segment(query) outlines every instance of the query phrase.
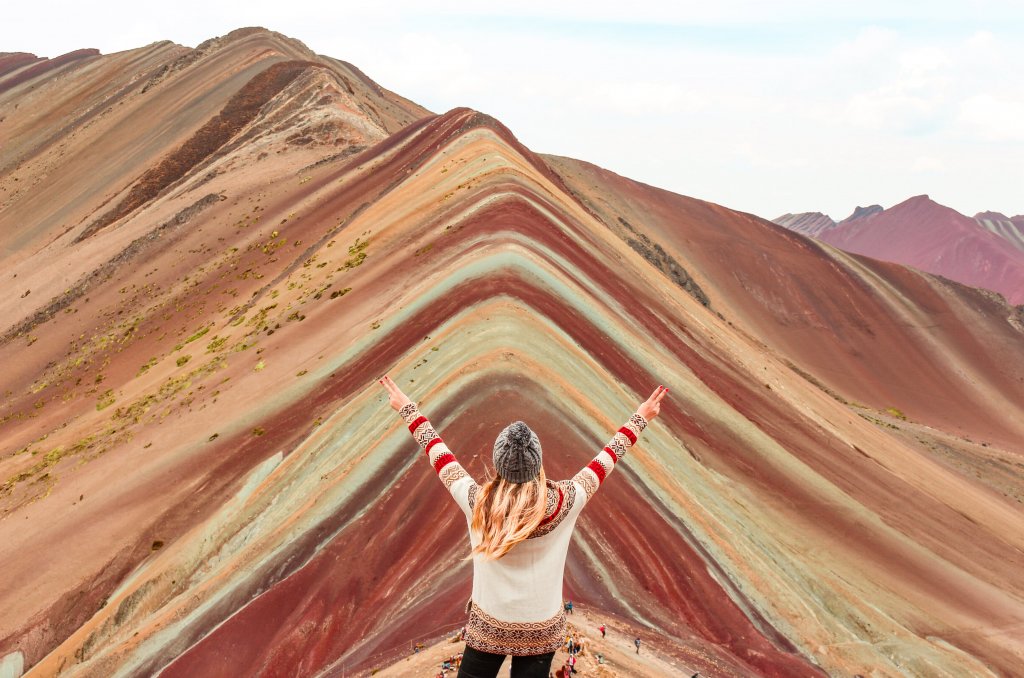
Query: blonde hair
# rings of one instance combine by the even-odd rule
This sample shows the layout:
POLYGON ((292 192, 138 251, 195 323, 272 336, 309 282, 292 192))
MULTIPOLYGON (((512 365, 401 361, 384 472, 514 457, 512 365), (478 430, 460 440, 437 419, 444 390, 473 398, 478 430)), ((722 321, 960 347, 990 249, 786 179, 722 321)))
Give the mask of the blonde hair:
POLYGON ((546 476, 542 466, 537 477, 525 483, 512 483, 499 476, 488 481, 479 488, 473 509, 471 525, 471 532, 481 538, 479 542, 465 559, 469 559, 478 554, 490 559, 499 559, 507 553, 517 544, 525 540, 545 518, 547 497, 546 476))

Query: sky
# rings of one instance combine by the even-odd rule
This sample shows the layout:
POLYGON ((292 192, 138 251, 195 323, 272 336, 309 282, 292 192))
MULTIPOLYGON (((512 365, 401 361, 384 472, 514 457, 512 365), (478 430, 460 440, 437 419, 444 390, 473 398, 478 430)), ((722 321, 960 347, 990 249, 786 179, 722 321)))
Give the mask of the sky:
POLYGON ((243 26, 262 26, 299 40, 318 53, 349 61, 382 85, 438 113, 464 105, 498 117, 531 150, 587 160, 635 180, 769 218, 789 212, 821 211, 842 220, 858 205, 879 204, 886 208, 920 193, 968 215, 987 210, 1024 215, 1024 0, 843 1, 767 0, 672 2, 583 0, 490 2, 392 0, 387 3, 180 0, 160 3, 108 1, 103 4, 38 0, 5 8, 0 30, 0 51, 24 51, 50 57, 90 46, 106 54, 168 39, 188 47, 243 26))

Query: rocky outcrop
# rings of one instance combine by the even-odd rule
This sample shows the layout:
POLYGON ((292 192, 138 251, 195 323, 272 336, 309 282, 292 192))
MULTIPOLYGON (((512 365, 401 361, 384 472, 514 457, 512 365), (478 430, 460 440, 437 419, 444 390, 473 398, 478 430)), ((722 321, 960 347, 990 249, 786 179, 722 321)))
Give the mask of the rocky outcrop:
POLYGON ((884 210, 880 205, 875 204, 865 207, 857 206, 852 214, 838 223, 847 223, 876 214, 884 210))

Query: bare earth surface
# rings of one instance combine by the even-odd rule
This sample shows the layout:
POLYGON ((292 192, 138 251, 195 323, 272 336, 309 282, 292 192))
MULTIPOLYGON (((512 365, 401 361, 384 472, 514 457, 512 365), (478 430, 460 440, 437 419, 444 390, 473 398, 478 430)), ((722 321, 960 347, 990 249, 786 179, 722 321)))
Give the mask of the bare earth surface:
POLYGON ((748 214, 640 184, 579 160, 535 155, 495 118, 462 107, 437 116, 376 84, 356 68, 267 29, 247 27, 190 48, 165 41, 105 56, 86 49, 52 60, 0 53, 0 272, 8 292, 0 297, 0 563, 0 676, 339 676, 401 664, 416 642, 435 643, 462 625, 471 582, 465 521, 385 398, 376 378, 387 372, 413 397, 470 473, 484 479, 495 435, 512 419, 526 420, 543 441, 548 477, 571 478, 658 383, 672 389, 662 411, 581 517, 568 555, 564 590, 594 622, 608 620, 607 671, 652 676, 673 664, 716 676, 1013 676, 1024 661, 1024 311, 995 295, 910 268, 844 252, 748 214), (645 640, 639 661, 620 640, 633 632, 645 640))

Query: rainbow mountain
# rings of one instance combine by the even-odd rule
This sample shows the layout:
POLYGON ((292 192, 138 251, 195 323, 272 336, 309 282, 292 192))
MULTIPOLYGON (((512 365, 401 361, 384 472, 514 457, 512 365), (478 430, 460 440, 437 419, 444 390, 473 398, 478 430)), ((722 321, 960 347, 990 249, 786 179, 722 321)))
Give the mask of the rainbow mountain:
POLYGON ((86 49, 56 59, 0 54, 0 229, 3 246, 3 403, 0 415, 0 676, 364 675, 463 625, 471 577, 465 524, 376 381, 386 372, 415 399, 469 472, 484 480, 495 435, 512 419, 526 420, 543 441, 548 476, 571 477, 659 383, 671 388, 660 414, 580 519, 566 566, 566 595, 695 671, 714 676, 1013 675, 1024 659, 1024 312, 995 295, 906 267, 843 252, 760 218, 629 180, 582 161, 533 153, 495 118, 462 107, 437 115, 381 87, 351 64, 314 53, 297 40, 260 28, 244 28, 190 48, 165 41, 105 56, 86 49))

